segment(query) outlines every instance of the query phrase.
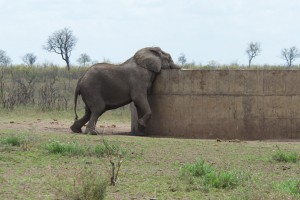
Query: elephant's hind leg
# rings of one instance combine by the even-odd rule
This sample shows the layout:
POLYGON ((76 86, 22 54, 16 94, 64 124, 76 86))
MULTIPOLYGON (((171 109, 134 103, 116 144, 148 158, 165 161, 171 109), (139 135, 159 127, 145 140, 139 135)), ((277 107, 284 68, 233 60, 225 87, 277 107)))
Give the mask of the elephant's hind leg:
POLYGON ((82 133, 82 132, 81 128, 89 121, 91 116, 91 112, 89 108, 87 106, 85 109, 85 115, 81 118, 75 121, 71 127, 70 127, 73 132, 76 133, 82 133))

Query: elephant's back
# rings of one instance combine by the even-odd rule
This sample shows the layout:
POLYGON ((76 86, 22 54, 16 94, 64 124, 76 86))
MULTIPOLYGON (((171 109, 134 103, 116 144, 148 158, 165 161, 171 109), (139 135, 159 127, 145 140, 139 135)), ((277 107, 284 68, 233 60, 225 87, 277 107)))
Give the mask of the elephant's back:
POLYGON ((86 75, 88 73, 92 73, 104 71, 110 69, 110 70, 119 66, 107 63, 98 63, 93 65, 86 71, 86 75))
POLYGON ((118 74, 120 74, 122 70, 121 69, 118 65, 114 65, 106 63, 99 63, 90 67, 86 72, 83 77, 84 80, 89 80, 94 78, 92 77, 97 77, 97 79, 100 79, 101 77, 102 81, 105 77, 108 78, 112 78, 114 77, 118 74))
POLYGON ((126 70, 121 66, 103 63, 99 63, 99 64, 94 65, 90 68, 88 70, 84 75, 82 78, 81 83, 81 89, 84 90, 92 90, 96 92, 96 91, 102 93, 110 93, 116 91, 125 91, 129 90, 128 72, 126 75, 126 70))

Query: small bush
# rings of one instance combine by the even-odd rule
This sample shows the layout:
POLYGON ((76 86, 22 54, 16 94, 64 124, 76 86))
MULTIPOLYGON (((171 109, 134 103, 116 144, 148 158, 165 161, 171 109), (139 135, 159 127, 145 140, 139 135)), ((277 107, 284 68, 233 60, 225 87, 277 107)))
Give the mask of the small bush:
POLYGON ((96 145, 94 149, 95 156, 96 155, 100 157, 103 157, 105 155, 106 149, 104 145, 96 145))
POLYGON ((21 134, 20 139, 21 143, 20 146, 21 144, 21 149, 24 151, 29 151, 34 145, 36 140, 35 139, 35 138, 30 137, 26 134, 21 134))
POLYGON ((5 138, 1 139, 1 143, 4 144, 14 146, 19 146, 17 147, 21 146, 21 142, 19 137, 13 136, 12 136, 5 138))
POLYGON ((70 155, 84 155, 86 151, 84 151, 86 150, 77 143, 75 142, 68 142, 66 143, 58 141, 51 141, 51 142, 45 145, 45 148, 49 151, 47 152, 55 154, 70 155))
POLYGON ((218 171, 211 165, 207 163, 203 160, 199 159, 195 162, 197 163, 186 164, 182 169, 182 174, 185 178, 190 176, 195 177, 199 180, 193 181, 192 182, 192 183, 196 182, 197 183, 203 184, 205 186, 222 189, 229 188, 233 188, 239 184, 243 179, 243 178, 239 173, 232 171, 218 171))
POLYGON ((104 139, 103 142, 103 144, 99 144, 95 146, 94 151, 93 153, 98 156, 102 157, 107 156, 112 156, 125 157, 127 153, 127 151, 121 147, 121 146, 117 144, 113 144, 109 142, 110 141, 104 139))
POLYGON ((122 158, 126 156, 127 152, 126 150, 122 148, 119 144, 113 144, 111 143, 107 140, 103 139, 103 143, 105 151, 105 154, 108 156, 117 156, 122 158))
POLYGON ((199 159, 194 163, 188 164, 187 164, 183 166, 182 170, 182 174, 185 175, 191 175, 195 177, 201 177, 212 172, 214 170, 212 166, 204 161, 205 160, 199 159))
POLYGON ((93 148, 87 147, 83 147, 78 144, 79 143, 74 142, 70 142, 66 143, 58 141, 52 141, 49 143, 45 145, 45 147, 48 151, 49 153, 65 155, 69 155, 96 156, 103 157, 107 158, 111 166, 111 176, 110 181, 111 185, 116 185, 118 177, 119 172, 124 159, 127 153, 123 148, 117 144, 112 144, 107 140, 103 139, 103 144, 95 146, 94 150, 91 149, 93 148))
POLYGON ((64 199, 73 200, 102 200, 104 199, 106 195, 106 191, 108 184, 98 173, 90 169, 86 168, 85 168, 73 176, 74 177, 72 181, 72 183, 66 181, 65 177, 63 176, 61 181, 60 181, 54 185, 54 189, 55 187, 59 193, 59 196, 64 196, 64 199))
POLYGON ((290 179, 292 180, 288 180, 281 183, 276 184, 275 187, 277 189, 280 191, 293 195, 297 195, 296 196, 300 195, 300 180, 290 179))
POLYGON ((286 152, 282 150, 277 147, 277 149, 275 153, 273 154, 272 159, 278 162, 283 162, 296 163, 299 159, 299 155, 295 152, 286 152))
POLYGON ((0 139, 0 143, 7 145, 13 146, 16 147, 20 147, 23 151, 27 151, 30 150, 31 147, 33 147, 34 139, 33 139, 29 137, 25 134, 21 134, 17 136, 11 136, 6 138, 0 139))
POLYGON ((111 144, 107 139, 106 141, 103 137, 103 145, 99 146, 98 146, 97 150, 99 153, 101 155, 107 158, 109 162, 111 165, 111 173, 110 184, 114 186, 116 185, 118 177, 119 172, 124 159, 127 153, 127 151, 117 144, 111 144))
POLYGON ((226 188, 233 188, 238 185, 240 181, 238 176, 237 173, 229 171, 223 171, 219 172, 213 172, 206 175, 205 179, 205 183, 215 188, 225 189, 226 188))

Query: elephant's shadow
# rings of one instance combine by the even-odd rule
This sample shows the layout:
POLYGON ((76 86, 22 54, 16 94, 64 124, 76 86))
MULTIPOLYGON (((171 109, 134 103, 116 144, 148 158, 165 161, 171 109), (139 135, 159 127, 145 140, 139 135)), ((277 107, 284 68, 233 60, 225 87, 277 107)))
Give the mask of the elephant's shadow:
MULTIPOLYGON (((127 124, 113 124, 109 125, 101 125, 97 127, 96 128, 96 132, 98 133, 93 135, 100 135, 98 136, 105 135, 112 135, 129 136, 150 136, 145 134, 144 135, 144 131, 140 132, 132 132, 131 130, 131 126, 127 124)), ((86 134, 85 131, 87 125, 84 125, 83 128, 83 133, 86 134)), ((140 126, 139 125, 139 130, 143 130, 145 128, 140 126)), ((152 137, 151 135, 150 137, 152 137)))

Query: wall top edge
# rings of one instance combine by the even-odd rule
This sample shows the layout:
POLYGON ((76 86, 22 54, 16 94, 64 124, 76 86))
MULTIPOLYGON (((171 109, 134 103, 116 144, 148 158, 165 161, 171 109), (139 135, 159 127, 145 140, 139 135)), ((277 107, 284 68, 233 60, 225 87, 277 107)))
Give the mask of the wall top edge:
POLYGON ((178 71, 183 72, 188 71, 186 72, 195 71, 300 71, 300 67, 299 69, 179 69, 181 70, 173 69, 163 69, 160 71, 178 71))

